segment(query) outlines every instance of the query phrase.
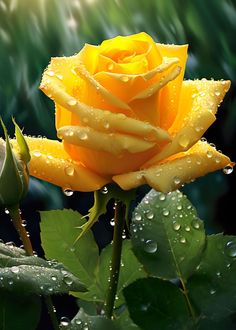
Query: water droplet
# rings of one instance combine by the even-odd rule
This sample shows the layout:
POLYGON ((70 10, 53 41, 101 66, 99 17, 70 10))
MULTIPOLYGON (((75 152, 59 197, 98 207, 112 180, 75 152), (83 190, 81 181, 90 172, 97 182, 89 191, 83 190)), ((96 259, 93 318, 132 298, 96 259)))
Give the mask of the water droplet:
POLYGON ((120 79, 122 80, 120 81, 127 82, 129 81, 129 77, 127 76, 122 76, 120 79))
POLYGON ((109 71, 112 71, 114 67, 114 64, 112 63, 108 63, 107 68, 109 71))
POLYGON ((211 289, 210 292, 211 296, 212 295, 216 293, 216 290, 215 289, 211 289))
POLYGON ((199 229, 201 224, 199 220, 197 219, 193 219, 195 220, 192 220, 191 224, 194 229, 199 229))
POLYGON ((76 99, 71 99, 67 101, 67 104, 70 106, 75 106, 77 103, 76 99))
POLYGON ((61 317, 60 322, 60 326, 65 327, 67 327, 69 325, 70 321, 67 317, 61 317))
POLYGON ((228 174, 227 175, 232 173, 233 171, 233 166, 232 165, 228 165, 224 167, 223 170, 224 174, 228 174))
POLYGON ((150 303, 146 304, 142 304, 141 307, 141 311, 146 312, 148 309, 150 305, 150 303))
POLYGON ((177 210, 182 210, 182 205, 180 204, 177 205, 177 210))
POLYGON ((15 266, 12 266, 11 269, 12 272, 15 273, 19 273, 20 270, 19 267, 15 266))
POLYGON ((115 221, 113 217, 110 221, 110 225, 113 226, 115 225, 115 221))
POLYGON ((74 191, 68 188, 66 188, 64 189, 63 190, 64 195, 68 197, 72 196, 74 192, 72 192, 74 191))
POLYGON ((186 226, 185 229, 186 232, 190 232, 191 229, 190 226, 186 226))
POLYGON ((179 223, 175 222, 173 224, 173 228, 176 232, 177 231, 181 228, 181 225, 179 223))
POLYGON ((103 195, 104 193, 104 195, 108 193, 108 188, 105 186, 100 190, 103 195))
POLYGON ((134 218, 137 222, 138 221, 142 220, 142 216, 138 213, 137 212, 134 216, 134 218))
POLYGON ((185 135, 181 135, 179 138, 179 143, 181 147, 186 148, 187 148, 187 147, 189 144, 189 137, 185 135))
POLYGON ((51 276, 51 279, 54 281, 58 280, 57 279, 57 277, 55 276, 51 276))
POLYGON ((151 240, 146 240, 145 242, 144 249, 146 252, 151 253, 155 253, 157 250, 157 243, 155 241, 151 240))
POLYGON ((163 216, 168 216, 170 214, 169 210, 165 209, 163 211, 163 216))
POLYGON ((152 220, 154 217, 154 213, 150 211, 146 214, 147 219, 152 220))
POLYGON ((88 135, 85 131, 81 131, 80 133, 79 131, 79 138, 82 140, 87 140, 88 139, 88 135))
POLYGON ((63 76, 61 74, 57 74, 56 76, 59 80, 63 80, 63 76))
POLYGON ((34 156, 38 158, 41 157, 41 152, 37 151, 34 151, 33 153, 33 157, 34 156))
POLYGON ((218 271, 217 273, 216 271, 216 275, 219 279, 221 277, 221 273, 218 271))
POLYGON ((54 76, 55 74, 55 72, 51 70, 46 72, 48 76, 54 76))
POLYGON ((82 323, 83 322, 79 319, 75 319, 75 324, 77 325, 81 325, 82 323))
POLYGON ((175 185, 176 185, 180 184, 181 180, 180 178, 176 176, 176 178, 175 176, 173 180, 175 185))
POLYGON ((236 257, 236 241, 230 241, 226 243, 226 245, 225 250, 227 255, 231 257, 236 257))
POLYGON ((162 201, 164 201, 166 198, 165 194, 161 193, 159 196, 159 200, 162 201))
POLYGON ((9 211, 6 207, 5 210, 5 214, 9 214, 9 211))
POLYGON ((73 166, 69 166, 65 168, 65 174, 69 176, 73 176, 75 172, 75 168, 73 166))
POLYGON ((213 154, 213 152, 209 150, 208 149, 207 153, 206 153, 208 158, 212 158, 213 154))
POLYGON ((180 243, 185 244, 186 242, 186 238, 185 237, 181 237, 180 239, 180 243))
POLYGON ((73 281, 67 274, 65 275, 64 276, 63 280, 64 282, 65 283, 70 286, 73 282, 73 281))
POLYGON ((221 95, 222 94, 218 91, 215 91, 215 94, 217 97, 221 95))

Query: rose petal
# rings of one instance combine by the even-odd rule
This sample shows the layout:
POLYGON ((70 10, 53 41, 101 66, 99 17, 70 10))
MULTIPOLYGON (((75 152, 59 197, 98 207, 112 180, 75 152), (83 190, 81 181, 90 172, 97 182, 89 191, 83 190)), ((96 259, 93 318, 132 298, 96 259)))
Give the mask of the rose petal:
MULTIPOLYGON (((163 141, 170 141, 170 137, 168 133, 158 127, 155 127, 147 123, 128 117, 123 114, 118 114, 107 111, 101 109, 97 109, 82 103, 78 101, 72 97, 65 91, 65 87, 61 84, 54 80, 50 76, 49 82, 44 84, 41 88, 45 93, 50 94, 53 99, 65 109, 70 115, 70 111, 77 118, 77 122, 80 122, 87 125, 89 123, 90 127, 100 131, 108 132, 112 132, 117 131, 121 133, 133 134, 160 143, 163 141)), ((64 123, 60 116, 58 120, 60 124, 64 123)), ((58 128, 61 126, 59 124, 58 128)))
MULTIPOLYGON (((30 150, 31 157, 29 169, 30 171, 30 175, 49 182, 64 188, 84 192, 93 191, 99 189, 110 181, 85 168, 82 164, 72 161, 67 153, 64 151, 63 144, 58 141, 45 139, 46 138, 33 138, 25 137, 30 150)), ((17 145, 15 140, 11 140, 11 143, 17 152, 17 145)))
POLYGON ((186 152, 175 155, 172 159, 167 159, 164 163, 155 165, 149 168, 143 170, 114 176, 113 181, 117 183, 122 189, 127 190, 132 189, 144 184, 147 184, 158 191, 167 192, 178 189, 180 187, 185 183, 211 172, 218 170, 230 164, 230 159, 226 156, 217 151, 207 143, 198 141, 199 142, 186 152))
POLYGON ((64 140, 68 143, 75 145, 84 147, 99 151, 103 151, 108 152, 115 155, 120 155, 126 151, 130 153, 137 153, 145 151, 150 149, 155 146, 155 143, 149 142, 139 138, 133 136, 116 133, 103 133, 95 130, 89 127, 71 126, 66 126, 58 129, 58 137, 64 140))
POLYGON ((146 72, 142 74, 128 74, 127 70, 124 74, 109 72, 104 72, 104 71, 96 73, 95 76, 96 79, 101 85, 110 90, 113 95, 115 95, 124 101, 128 103, 134 96, 138 94, 145 89, 153 85, 157 81, 158 81, 163 77, 163 73, 166 71, 179 61, 178 58, 164 58, 162 63, 153 69, 146 72))
POLYGON ((165 56, 170 57, 175 57, 179 58, 179 66, 181 67, 181 71, 177 78, 173 80, 167 85, 162 88, 160 92, 160 126, 165 129, 168 129, 172 124, 175 118, 179 108, 178 106, 179 100, 179 96, 181 91, 181 87, 184 75, 186 62, 187 58, 187 51, 188 45, 173 45, 157 44, 158 50, 163 57, 165 56))
POLYGON ((172 126, 169 131, 173 138, 172 142, 164 147, 162 151, 142 166, 144 167, 148 167, 153 164, 158 163, 159 161, 172 155, 188 149, 200 139, 203 134, 215 120, 215 114, 219 106, 230 86, 230 81, 215 81, 203 79, 204 80, 184 81, 183 84, 180 100, 180 110, 172 126))
POLYGON ((130 108, 127 103, 124 102, 109 91, 100 84, 89 72, 82 63, 79 63, 75 69, 76 73, 84 79, 89 84, 107 100, 112 104, 117 107, 123 109, 130 110, 130 108))
POLYGON ((152 85, 147 88, 143 90, 132 98, 130 101, 131 102, 138 99, 144 99, 150 97, 166 85, 171 81, 173 80, 180 74, 181 68, 180 66, 175 66, 167 75, 162 77, 162 78, 152 85))

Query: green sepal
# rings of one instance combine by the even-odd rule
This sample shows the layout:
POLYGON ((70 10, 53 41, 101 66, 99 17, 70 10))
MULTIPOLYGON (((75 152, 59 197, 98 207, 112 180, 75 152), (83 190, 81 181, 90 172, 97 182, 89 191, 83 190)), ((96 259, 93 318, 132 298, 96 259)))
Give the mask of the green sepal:
POLYGON ((20 128, 16 122, 14 118, 12 118, 13 124, 14 122, 15 130, 15 134, 16 140, 17 142, 19 147, 19 151, 20 159, 24 161, 25 164, 28 164, 30 160, 31 159, 30 154, 29 148, 20 128))
POLYGON ((18 204, 19 202, 24 196, 27 191, 28 187, 28 176, 26 170, 25 164, 21 161, 17 159, 12 150, 6 128, 1 118, 0 117, 0 122, 3 128, 5 136, 5 150, 2 147, 1 150, 2 154, 5 151, 5 155, 1 157, 2 161, 0 165, 0 205, 8 206, 12 206, 18 204))
POLYGON ((111 199, 118 200, 122 201, 125 204, 126 208, 126 222, 128 226, 128 214, 129 206, 131 201, 135 200, 136 192, 136 190, 130 190, 128 194, 119 187, 117 185, 111 184, 111 185, 104 187, 100 190, 94 192, 94 204, 89 210, 88 217, 88 221, 85 223, 80 227, 81 231, 79 235, 76 240, 76 241, 80 239, 93 225, 94 223, 98 221, 101 215, 106 213, 106 208, 108 203, 111 199))

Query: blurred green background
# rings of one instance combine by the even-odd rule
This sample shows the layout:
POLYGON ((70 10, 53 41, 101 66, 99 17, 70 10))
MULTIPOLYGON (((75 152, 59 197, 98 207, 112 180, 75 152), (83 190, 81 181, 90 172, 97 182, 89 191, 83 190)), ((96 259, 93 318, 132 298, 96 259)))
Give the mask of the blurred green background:
MULTIPOLYGON (((189 55, 185 77, 193 79, 200 78, 229 79, 233 82, 231 88, 219 110, 218 119, 204 136, 235 161, 236 115, 236 41, 236 1, 225 0, 103 0, 0 0, 0 114, 8 128, 9 133, 13 135, 13 127, 11 117, 15 117, 20 127, 24 127, 24 134, 45 136, 49 138, 56 138, 54 123, 54 105, 38 88, 43 70, 48 65, 51 56, 71 55, 79 51, 85 43, 99 44, 102 40, 119 35, 126 35, 143 31, 149 33, 156 41, 166 43, 189 44, 189 55)), ((235 172, 230 175, 225 175, 221 171, 206 176, 183 188, 185 192, 197 208, 200 215, 205 221, 209 233, 221 230, 236 235, 236 223, 234 219, 234 205, 236 199, 235 172)), ((39 209, 63 207, 87 207, 89 195, 76 194, 71 198, 65 197, 60 190, 51 185, 32 180, 28 198, 25 202, 25 208, 30 207, 39 209)))

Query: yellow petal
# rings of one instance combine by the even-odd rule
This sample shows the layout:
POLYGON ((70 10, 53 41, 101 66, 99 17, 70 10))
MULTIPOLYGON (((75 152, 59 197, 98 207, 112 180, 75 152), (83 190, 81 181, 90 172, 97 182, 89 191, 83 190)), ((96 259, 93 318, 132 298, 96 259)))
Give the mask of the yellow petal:
POLYGON ((175 118, 178 111, 178 106, 182 83, 184 75, 186 62, 187 58, 187 51, 188 45, 167 45, 158 43, 157 46, 158 50, 162 56, 171 57, 177 57, 179 60, 179 66, 181 67, 181 71, 177 78, 173 80, 167 85, 162 88, 160 92, 160 127, 167 129, 171 126, 175 118))
MULTIPOLYGON (((49 182, 61 187, 64 189, 69 189, 84 192, 93 191, 99 189, 110 181, 85 168, 82 164, 74 162, 70 159, 69 155, 64 151, 62 143, 58 141, 45 139, 46 138, 33 138, 25 137, 30 150, 31 157, 29 169, 30 171, 30 175, 49 182)), ((14 139, 11 142, 17 151, 17 145, 14 139)))
POLYGON ((104 87, 93 77, 82 63, 78 63, 77 67, 75 69, 76 73, 84 79, 89 84, 99 93, 107 100, 117 107, 123 109, 127 109, 129 110, 130 108, 127 103, 124 102, 109 91, 104 87))
MULTIPOLYGON (((51 95, 54 100, 70 113, 70 112, 78 118, 82 124, 88 124, 93 128, 100 131, 106 132, 110 132, 117 131, 123 133, 131 134, 143 137, 158 142, 167 141, 171 140, 169 134, 165 131, 158 127, 155 127, 147 123, 128 117, 123 114, 118 114, 107 111, 100 109, 94 108, 83 103, 78 101, 67 93, 63 85, 50 81, 50 83, 46 84, 41 88, 46 91, 46 93, 51 95)), ((63 121, 59 119, 61 125, 63 121)))
POLYGON ((203 175, 223 168, 231 163, 229 158, 221 153, 217 152, 215 148, 211 147, 208 143, 199 141, 199 142, 186 152, 175 155, 175 157, 168 159, 164 162, 141 171, 132 172, 115 176, 112 178, 122 189, 127 190, 132 189, 144 184, 147 184, 158 191, 167 192, 178 189, 180 187, 185 183, 203 175))
POLYGON ((108 152, 115 155, 120 155, 126 151, 130 153, 137 153, 145 151, 150 149, 155 146, 155 143, 149 142, 136 137, 131 136, 117 133, 105 133, 97 131, 89 127, 71 126, 64 126, 58 130, 58 137, 64 140, 68 143, 99 151, 103 151, 108 152))
POLYGON ((203 79, 204 80, 184 81, 183 83, 180 101, 180 107, 179 112, 172 126, 169 130, 172 137, 172 142, 164 147, 162 151, 143 165, 144 168, 156 163, 163 159, 188 149, 200 139, 205 131, 206 131, 215 120, 215 114, 219 106, 230 86, 230 81, 215 81, 203 79))
POLYGON ((162 88, 166 85, 171 81, 175 79, 180 73, 181 69, 180 66, 175 66, 167 75, 162 77, 162 78, 152 85, 142 91, 133 97, 130 101, 131 102, 134 100, 139 99, 143 99, 151 96, 162 88))

